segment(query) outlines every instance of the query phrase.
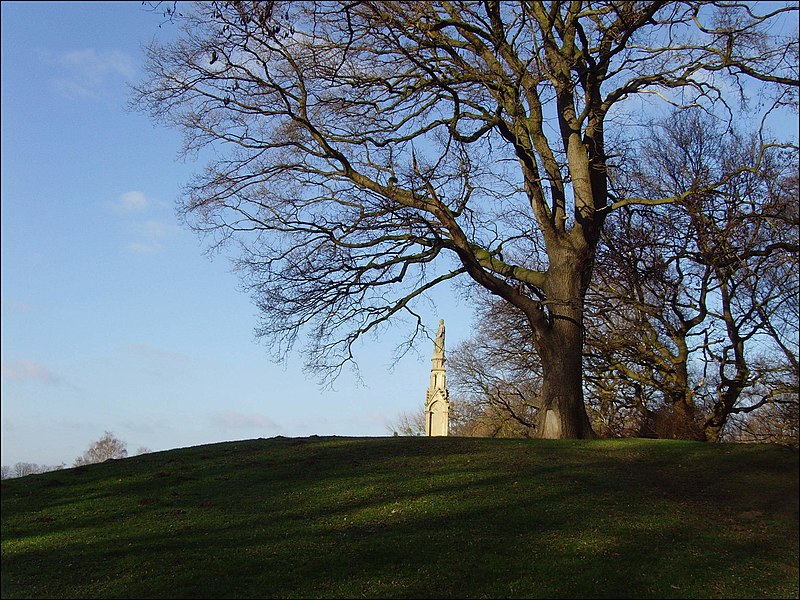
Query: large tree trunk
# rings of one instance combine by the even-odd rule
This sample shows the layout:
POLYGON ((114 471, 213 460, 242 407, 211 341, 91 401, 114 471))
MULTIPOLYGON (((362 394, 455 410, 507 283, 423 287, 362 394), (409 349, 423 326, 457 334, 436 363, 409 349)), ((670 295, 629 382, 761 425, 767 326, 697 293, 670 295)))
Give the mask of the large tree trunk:
POLYGON ((542 401, 537 424, 537 437, 549 439, 570 438, 592 438, 596 437, 589 421, 584 402, 581 365, 582 357, 582 337, 570 331, 554 335, 552 346, 543 356, 543 374, 542 401))
POLYGON ((687 382, 686 392, 677 400, 673 403, 672 426, 672 438, 699 441, 705 441, 705 435, 703 431, 701 423, 698 417, 698 412, 693 399, 693 393, 687 382))
POLYGON ((543 374, 542 396, 536 431, 537 437, 549 439, 576 438, 596 438, 595 434, 588 417, 584 401, 582 373, 583 341, 583 308, 591 261, 583 260, 573 252, 566 252, 562 247, 556 256, 551 255, 551 264, 547 274, 547 305, 549 316, 549 326, 546 331, 538 333, 538 349, 542 360, 543 374))

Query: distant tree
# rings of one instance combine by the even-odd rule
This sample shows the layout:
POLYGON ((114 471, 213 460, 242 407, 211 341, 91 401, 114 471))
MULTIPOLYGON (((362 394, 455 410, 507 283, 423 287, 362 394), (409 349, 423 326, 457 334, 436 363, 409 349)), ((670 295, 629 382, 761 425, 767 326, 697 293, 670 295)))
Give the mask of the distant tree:
POLYGON ((790 392, 780 396, 775 397, 772 402, 751 413, 741 413, 733 415, 726 439, 734 442, 751 443, 767 443, 784 445, 796 448, 800 447, 800 396, 795 392, 790 392))
POLYGON ((420 405, 419 409, 415 411, 408 411, 399 413, 394 420, 386 426, 392 433, 403 436, 424 436, 426 432, 425 427, 425 421, 424 406, 420 405))
POLYGON ((477 317, 473 337, 461 343, 452 350, 448 363, 451 389, 458 402, 462 435, 486 437, 531 437, 535 435, 538 409, 541 404, 542 368, 535 346, 532 330, 517 326, 523 315, 512 305, 485 296, 486 308, 477 317))
POLYGON ((23 462, 16 462, 12 469, 13 477, 21 477, 26 476, 31 474, 35 474, 39 472, 39 465, 33 463, 23 462))
POLYGON ((153 451, 150 448, 146 447, 138 447, 136 451, 136 455, 140 455, 150 453, 153 451))
POLYGON ((79 466, 98 463, 111 459, 119 459, 127 457, 126 443, 116 438, 113 433, 106 431, 104 436, 95 442, 79 457, 75 459, 73 466, 79 466))
POLYGON ((2 479, 6 479, 27 476, 27 475, 44 473, 59 470, 65 468, 66 465, 63 463, 59 465, 40 465, 35 463, 19 462, 12 466, 2 466, 2 479))
MULTIPOLYGON (((451 396, 449 416, 449 435, 465 437, 532 437, 533 429, 525 427, 503 410, 503 406, 495 406, 472 397, 451 396)), ((424 407, 421 402, 417 410, 399 413, 395 419, 387 425, 387 429, 396 435, 409 436, 426 436, 424 407)))

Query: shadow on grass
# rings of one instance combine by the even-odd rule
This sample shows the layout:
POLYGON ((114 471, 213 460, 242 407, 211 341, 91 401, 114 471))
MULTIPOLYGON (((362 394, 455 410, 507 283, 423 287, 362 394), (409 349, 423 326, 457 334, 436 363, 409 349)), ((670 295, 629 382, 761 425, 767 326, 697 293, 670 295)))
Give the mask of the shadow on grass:
POLYGON ((484 597, 741 597, 785 597, 797 583, 797 479, 786 478, 787 460, 797 468, 797 456, 734 449, 726 461, 726 448, 691 443, 619 442, 556 442, 446 438, 311 438, 278 438, 202 446, 32 477, 3 484, 3 597, 129 597, 134 598, 331 597, 451 598, 484 597), (750 471, 742 472, 744 456, 750 471))

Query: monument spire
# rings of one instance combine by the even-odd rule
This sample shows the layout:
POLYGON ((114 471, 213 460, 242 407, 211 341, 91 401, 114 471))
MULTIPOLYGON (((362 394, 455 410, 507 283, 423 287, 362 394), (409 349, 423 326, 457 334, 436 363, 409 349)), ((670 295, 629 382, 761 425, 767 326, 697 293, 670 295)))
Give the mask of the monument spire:
POLYGON ((425 411, 426 431, 426 436, 447 436, 449 427, 449 395, 446 384, 445 357, 445 329, 444 320, 440 320, 438 329, 434 344, 430 382, 426 397, 425 411))

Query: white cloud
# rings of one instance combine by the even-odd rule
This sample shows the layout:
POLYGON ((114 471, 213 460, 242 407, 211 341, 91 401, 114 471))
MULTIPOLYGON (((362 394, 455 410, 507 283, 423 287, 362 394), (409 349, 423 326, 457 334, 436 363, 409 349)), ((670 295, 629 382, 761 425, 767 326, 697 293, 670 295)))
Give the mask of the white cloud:
POLYGON ((160 251, 163 247, 163 241, 168 237, 170 233, 176 230, 176 226, 154 218, 131 225, 136 236, 136 241, 127 244, 127 248, 130 252, 141 255, 152 254, 160 251))
POLYGON ((3 299, 0 301, 0 305, 3 311, 23 312, 27 312, 33 310, 33 306, 30 304, 24 302, 20 302, 12 300, 3 299))
POLYGON ((113 83, 115 79, 129 80, 136 76, 137 68, 136 63, 132 57, 125 53, 117 50, 99 51, 91 49, 75 50, 55 55, 45 53, 45 60, 56 66, 58 70, 51 82, 57 93, 69 97, 77 98, 102 99, 109 84, 113 83))
MULTIPOLYGON (((126 244, 127 250, 133 254, 144 255, 152 254, 161 251, 163 247, 162 242, 175 230, 176 226, 160 219, 153 218, 134 222, 129 222, 128 226, 133 233, 134 240, 126 244)), ((120 214, 140 214, 148 211, 156 205, 153 200, 141 191, 131 190, 120 195, 112 207, 120 214)))
POLYGON ((120 350, 124 357, 125 362, 140 369, 150 378, 163 382, 185 379, 193 376, 195 369, 191 357, 185 354, 146 343, 131 343, 121 346, 120 350))
POLYGON ((244 414, 230 411, 210 415, 210 419, 214 425, 230 429, 266 429, 276 431, 284 429, 268 417, 257 414, 244 414))
POLYGON ((82 72, 93 78, 101 78, 110 74, 131 78, 135 76, 137 68, 134 59, 124 52, 117 50, 102 51, 98 52, 92 48, 81 50, 74 50, 61 54, 57 62, 82 72))
POLYGON ((121 210, 127 212, 144 211, 150 206, 151 202, 149 198, 143 193, 139 191, 130 191, 121 195, 117 203, 117 207, 121 210))
POLYGON ((151 219, 137 224, 135 227, 139 234, 150 239, 158 239, 166 237, 169 232, 174 227, 169 224, 157 219, 151 219))
POLYGON ((53 88, 57 93, 58 95, 75 99, 81 98, 93 100, 98 100, 99 96, 95 91, 77 82, 64 79, 57 79, 52 81, 53 88))
POLYGON ((134 254, 141 255, 147 255, 152 254, 157 252, 161 249, 161 245, 153 243, 132 242, 132 243, 127 244, 126 249, 130 252, 134 254))
POLYGON ((2 363, 2 378, 8 380, 24 382, 29 381, 45 383, 51 385, 56 385, 61 382, 61 378, 53 373, 41 364, 31 361, 15 361, 10 363, 6 362, 2 363))
POLYGON ((161 363, 168 361, 186 363, 191 359, 185 354, 146 343, 129 343, 122 346, 121 349, 124 353, 139 358, 144 358, 161 363))

